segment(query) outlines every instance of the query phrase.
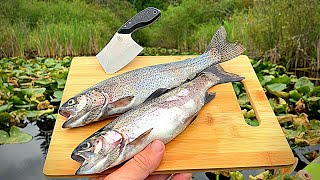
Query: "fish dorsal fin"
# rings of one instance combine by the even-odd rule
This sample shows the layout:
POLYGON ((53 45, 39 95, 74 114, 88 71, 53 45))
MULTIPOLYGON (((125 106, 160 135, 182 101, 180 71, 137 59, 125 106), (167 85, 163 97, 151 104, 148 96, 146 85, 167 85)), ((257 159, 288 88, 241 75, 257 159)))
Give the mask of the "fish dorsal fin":
POLYGON ((113 107, 124 107, 131 103, 134 98, 134 96, 128 96, 124 97, 120 99, 117 100, 117 101, 110 103, 110 106, 113 107))
POLYGON ((204 104, 206 104, 212 100, 216 95, 215 91, 214 93, 210 93, 206 92, 204 102, 204 104))
POLYGON ((160 88, 158 89, 151 94, 144 102, 146 102, 156 98, 160 96, 170 90, 166 88, 160 88))
POLYGON ((128 145, 132 145, 135 146, 139 144, 142 140, 143 139, 148 135, 150 134, 150 133, 153 129, 154 128, 150 128, 150 129, 146 131, 140 135, 135 139, 128 144, 128 145))

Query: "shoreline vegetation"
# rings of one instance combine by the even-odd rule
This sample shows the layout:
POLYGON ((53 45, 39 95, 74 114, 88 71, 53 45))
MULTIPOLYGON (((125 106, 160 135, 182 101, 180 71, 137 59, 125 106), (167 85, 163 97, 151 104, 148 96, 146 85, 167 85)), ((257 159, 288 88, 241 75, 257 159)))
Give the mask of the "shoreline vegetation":
MULTIPOLYGON (((273 63, 284 65, 289 71, 299 68, 310 71, 320 71, 320 20, 320 3, 316 0, 311 0, 306 3, 300 0, 290 0, 276 1, 266 0, 262 1, 244 0, 223 0, 215 1, 193 0, 170 0, 146 2, 137 0, 74 0, 70 1, 64 0, 47 0, 43 1, 31 0, 6 0, 0 4, 0 57, 46 57, 83 56, 96 55, 112 37, 114 33, 121 25, 138 12, 148 6, 158 7, 162 12, 161 18, 152 25, 147 28, 139 30, 133 34, 133 38, 142 46, 157 49, 176 49, 178 54, 201 54, 205 49, 215 31, 222 25, 226 28, 229 40, 239 42, 247 48, 246 55, 253 59, 269 60, 273 63)), ((146 51, 141 54, 158 55, 165 55, 162 50, 150 54, 146 51)))
MULTIPOLYGON (((320 142, 320 86, 312 80, 320 79, 305 78, 306 73, 316 73, 319 78, 320 64, 320 3, 316 0, 311 0, 306 3, 300 0, 287 0, 279 1, 265 0, 261 1, 247 0, 222 0, 216 1, 194 0, 157 0, 150 2, 139 0, 29 0, 6 0, 0 3, 0 114, 0 145, 4 144, 23 143, 30 141, 33 137, 22 129, 29 124, 36 124, 44 132, 51 132, 57 115, 70 65, 73 56, 87 56, 96 55, 112 37, 114 33, 121 25, 138 12, 148 6, 153 6, 162 10, 162 17, 150 27, 139 30, 133 34, 133 39, 139 44, 146 48, 139 54, 144 56, 163 55, 192 55, 201 54, 207 46, 213 34, 222 24, 226 28, 229 41, 236 41, 244 45, 247 49, 245 53, 251 60, 252 65, 280 124, 290 146, 296 157, 297 147, 307 148, 314 145, 319 146, 320 142), (300 70, 300 76, 290 72, 300 70)), ((259 125, 242 83, 232 83, 247 124, 254 126, 259 125)), ((310 161, 319 156, 319 151, 314 151, 303 155, 310 161)), ((225 176, 230 176, 234 179, 244 177, 240 172, 230 172, 225 176)), ((300 170, 307 165, 300 160, 296 171, 300 170)), ((263 175, 277 179, 270 172, 266 171, 263 175)))

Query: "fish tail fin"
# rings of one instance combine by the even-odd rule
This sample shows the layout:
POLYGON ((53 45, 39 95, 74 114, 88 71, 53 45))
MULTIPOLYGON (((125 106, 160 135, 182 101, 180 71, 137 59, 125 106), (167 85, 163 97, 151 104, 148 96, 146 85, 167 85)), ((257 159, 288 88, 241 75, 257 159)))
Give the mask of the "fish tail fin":
POLYGON ((227 38, 226 40, 227 34, 225 29, 222 25, 215 33, 210 42, 205 52, 205 53, 210 52, 218 61, 218 63, 224 62, 234 58, 242 54, 245 50, 245 49, 241 44, 237 43, 231 43, 227 42, 227 38))
POLYGON ((235 82, 240 81, 244 79, 246 79, 245 78, 233 73, 227 72, 220 66, 222 65, 216 64, 211 66, 202 72, 205 73, 209 73, 214 74, 217 78, 218 76, 219 80, 218 84, 230 82, 235 82))

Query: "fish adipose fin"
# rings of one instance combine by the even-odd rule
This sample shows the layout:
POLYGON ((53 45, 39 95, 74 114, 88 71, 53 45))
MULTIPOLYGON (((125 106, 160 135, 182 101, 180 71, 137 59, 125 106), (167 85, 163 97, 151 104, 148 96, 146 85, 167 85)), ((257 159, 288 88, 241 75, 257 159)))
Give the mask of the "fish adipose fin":
POLYGON ((235 82, 240 81, 244 79, 244 77, 242 77, 236 74, 224 71, 224 69, 220 66, 222 65, 217 64, 215 65, 213 65, 204 70, 202 73, 211 73, 218 77, 219 79, 219 80, 218 84, 223 83, 231 82, 235 82))
POLYGON ((158 97, 165 93, 169 91, 169 89, 165 88, 160 88, 158 89, 149 96, 144 102, 146 102, 158 97))
POLYGON ((214 93, 210 93, 206 92, 205 97, 204 104, 206 104, 212 100, 216 95, 215 91, 214 93))
POLYGON ((205 52, 205 53, 210 51, 211 52, 215 54, 216 53, 220 53, 221 58, 219 62, 219 63, 227 61, 236 57, 242 54, 245 50, 245 49, 241 44, 237 43, 231 43, 227 42, 226 36, 227 36, 225 28, 222 25, 216 32, 210 42, 205 52))
POLYGON ((142 140, 144 138, 148 135, 150 134, 150 133, 153 129, 154 128, 150 128, 150 129, 143 133, 135 139, 128 144, 130 145, 137 146, 142 140))

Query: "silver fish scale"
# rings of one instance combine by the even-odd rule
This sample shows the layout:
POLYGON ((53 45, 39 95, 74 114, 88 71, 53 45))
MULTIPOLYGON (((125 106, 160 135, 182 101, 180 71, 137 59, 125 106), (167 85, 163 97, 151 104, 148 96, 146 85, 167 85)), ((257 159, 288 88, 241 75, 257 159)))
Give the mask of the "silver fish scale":
POLYGON ((192 79, 197 74, 212 64, 219 62, 219 56, 215 56, 211 54, 213 52, 209 52, 195 58, 189 59, 182 61, 165 64, 156 65, 143 68, 137 69, 103 81, 97 84, 89 89, 100 89, 104 92, 108 94, 110 102, 113 102, 123 97, 130 96, 136 96, 136 105, 141 103, 155 91, 160 88, 170 89, 175 87, 186 81, 188 79, 192 79), (145 93, 141 93, 142 90, 145 93))
MULTIPOLYGON (((212 77, 208 78, 208 74, 204 76, 201 76, 190 82, 185 84, 180 87, 173 90, 163 95, 158 98, 141 105, 134 109, 129 111, 107 125, 111 128, 123 133, 127 134, 130 138, 135 139, 144 132, 152 128, 157 126, 155 124, 165 120, 165 116, 170 115, 170 121, 179 121, 184 122, 181 118, 185 117, 189 117, 197 113, 200 108, 204 105, 205 93, 209 87, 213 85, 218 83, 219 79, 215 76, 209 75, 212 77), (183 106, 189 101, 194 101, 194 107, 188 108, 183 106), (181 112, 179 112, 179 108, 182 108, 181 112), (172 111, 173 107, 176 111, 172 111)), ((169 126, 176 123, 172 122, 167 124, 169 126)))
POLYGON ((154 140, 158 139, 166 143, 170 141, 183 131, 189 124, 185 121, 195 116, 204 104, 207 89, 218 83, 219 79, 215 76, 210 74, 205 74, 157 98, 143 104, 134 109, 131 110, 114 120, 104 127, 102 131, 112 129, 122 134, 126 138, 127 138, 125 147, 116 162, 112 163, 115 165, 120 163, 132 157, 154 140), (142 134, 146 132, 151 129, 152 129, 150 133, 139 141, 139 145, 129 144, 138 137, 142 134))

